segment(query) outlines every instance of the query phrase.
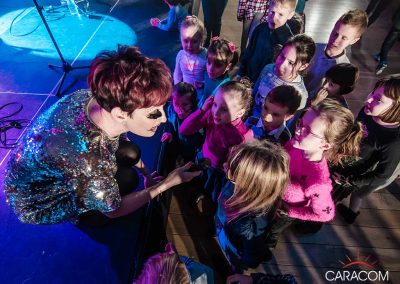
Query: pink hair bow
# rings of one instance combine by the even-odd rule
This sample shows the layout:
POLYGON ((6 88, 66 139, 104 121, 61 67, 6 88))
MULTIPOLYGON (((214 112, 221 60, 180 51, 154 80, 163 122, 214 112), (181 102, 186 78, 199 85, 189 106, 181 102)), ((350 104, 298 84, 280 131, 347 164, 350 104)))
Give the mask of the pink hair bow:
POLYGON ((234 43, 232 42, 228 42, 228 47, 233 54, 236 50, 236 47, 234 43))

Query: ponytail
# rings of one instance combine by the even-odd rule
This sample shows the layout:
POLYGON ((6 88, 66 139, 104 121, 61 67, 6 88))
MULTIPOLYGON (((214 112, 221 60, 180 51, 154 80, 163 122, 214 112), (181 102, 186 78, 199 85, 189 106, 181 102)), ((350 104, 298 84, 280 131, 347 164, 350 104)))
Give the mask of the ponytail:
POLYGON ((311 108, 326 121, 326 126, 325 135, 327 142, 331 144, 331 148, 325 151, 324 154, 329 163, 334 165, 341 164, 345 157, 358 155, 361 141, 364 135, 364 131, 361 123, 356 121, 355 120, 354 116, 350 110, 344 107, 336 101, 331 99, 326 99, 311 108))

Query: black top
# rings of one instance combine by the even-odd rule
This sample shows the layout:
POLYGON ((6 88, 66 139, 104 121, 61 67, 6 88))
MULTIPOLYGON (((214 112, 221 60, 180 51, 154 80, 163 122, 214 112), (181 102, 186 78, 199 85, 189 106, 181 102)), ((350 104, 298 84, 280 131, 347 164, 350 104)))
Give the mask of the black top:
POLYGON ((293 34, 288 25, 286 24, 274 30, 269 29, 268 23, 262 23, 256 27, 250 39, 249 44, 244 53, 241 60, 239 72, 239 76, 248 76, 252 82, 256 82, 263 68, 268 64, 273 62, 275 50, 278 45, 283 45, 293 34))
POLYGON ((367 137, 364 138, 362 142, 360 154, 360 159, 353 164, 342 169, 342 174, 351 178, 351 183, 359 187, 368 186, 372 188, 376 188, 384 184, 393 174, 400 161, 400 126, 393 128, 384 127, 376 123, 371 116, 366 115, 363 107, 357 116, 357 120, 361 122, 365 127, 367 137))

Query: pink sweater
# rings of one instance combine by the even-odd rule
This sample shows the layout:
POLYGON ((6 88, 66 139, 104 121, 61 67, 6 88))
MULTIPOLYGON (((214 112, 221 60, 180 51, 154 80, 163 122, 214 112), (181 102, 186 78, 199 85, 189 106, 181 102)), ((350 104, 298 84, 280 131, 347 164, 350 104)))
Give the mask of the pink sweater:
POLYGON ((204 156, 210 159, 212 167, 221 168, 223 167, 223 163, 226 162, 228 153, 230 148, 245 141, 249 141, 253 139, 253 134, 252 130, 248 129, 241 119, 237 119, 230 124, 222 125, 215 125, 212 116, 211 110, 204 112, 200 108, 185 119, 181 125, 179 130, 182 135, 191 135, 203 128, 205 129, 205 141, 202 148, 204 156))
POLYGON ((319 162, 311 162, 305 159, 303 155, 303 151, 293 147, 292 141, 289 141, 285 146, 290 158, 290 183, 283 197, 288 209, 288 216, 297 219, 322 222, 326 222, 332 220, 335 215, 335 206, 331 196, 332 185, 326 159, 324 158, 319 162))

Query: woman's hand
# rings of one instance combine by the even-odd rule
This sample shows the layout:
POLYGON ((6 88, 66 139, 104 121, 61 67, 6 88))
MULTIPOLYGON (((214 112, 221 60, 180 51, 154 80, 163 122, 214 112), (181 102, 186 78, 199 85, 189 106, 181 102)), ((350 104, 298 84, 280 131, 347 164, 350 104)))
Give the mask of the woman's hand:
POLYGON ((171 143, 173 139, 173 138, 172 134, 168 132, 164 132, 162 135, 161 140, 161 142, 166 142, 171 143))
POLYGON ((176 169, 169 174, 162 183, 165 185, 166 189, 168 189, 179 184, 187 182, 191 180, 195 177, 199 175, 200 175, 201 171, 197 171, 191 172, 188 171, 193 164, 191 161, 183 166, 176 169))
POLYGON ((251 276, 244 275, 240 274, 235 274, 228 277, 226 283, 229 284, 239 283, 242 284, 252 284, 253 282, 251 276))
POLYGON ((207 110, 208 112, 209 108, 210 110, 213 104, 214 98, 215 97, 211 96, 207 98, 204 103, 202 107, 201 106, 202 111, 206 112, 207 110))
POLYGON ((150 24, 154 27, 158 27, 158 25, 160 21, 158 18, 151 18, 150 20, 150 24))

